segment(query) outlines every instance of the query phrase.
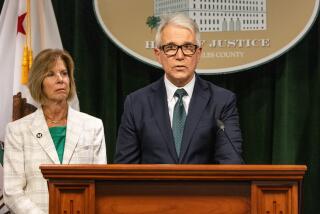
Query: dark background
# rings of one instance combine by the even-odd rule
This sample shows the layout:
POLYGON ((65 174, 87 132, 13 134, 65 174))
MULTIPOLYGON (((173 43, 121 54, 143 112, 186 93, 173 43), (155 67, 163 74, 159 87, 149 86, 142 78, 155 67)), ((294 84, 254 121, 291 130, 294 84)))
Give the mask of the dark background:
MULTIPOLYGON (((308 170, 304 182, 303 214, 318 214, 320 193, 319 183, 320 179, 320 84, 319 50, 320 42, 320 22, 318 18, 310 31, 298 44, 285 54, 263 65, 237 73, 220 75, 200 75, 205 79, 230 90, 237 94, 242 132, 244 140, 243 146, 245 162, 249 164, 304 164, 308 166, 308 170)), ((81 1, 77 0, 52 0, 53 5, 64 48, 72 54, 76 64, 75 74, 81 111, 91 114, 102 119, 104 123, 108 154, 108 161, 112 164, 117 131, 123 109, 123 102, 127 94, 156 80, 163 75, 162 71, 138 61, 121 50, 106 36, 95 17, 92 0, 81 1)), ((1 9, 4 0, 0 0, 1 9)))

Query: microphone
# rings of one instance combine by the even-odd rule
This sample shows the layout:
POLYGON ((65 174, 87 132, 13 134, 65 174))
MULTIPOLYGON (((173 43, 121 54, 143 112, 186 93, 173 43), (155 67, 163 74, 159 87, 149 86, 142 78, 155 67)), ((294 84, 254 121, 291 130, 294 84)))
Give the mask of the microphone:
POLYGON ((231 145, 233 150, 236 154, 240 160, 241 162, 241 164, 245 164, 245 163, 241 155, 238 150, 237 150, 235 146, 228 135, 225 131, 225 127, 223 122, 221 120, 217 119, 216 122, 219 129, 218 132, 221 131, 227 139, 228 141, 231 145))

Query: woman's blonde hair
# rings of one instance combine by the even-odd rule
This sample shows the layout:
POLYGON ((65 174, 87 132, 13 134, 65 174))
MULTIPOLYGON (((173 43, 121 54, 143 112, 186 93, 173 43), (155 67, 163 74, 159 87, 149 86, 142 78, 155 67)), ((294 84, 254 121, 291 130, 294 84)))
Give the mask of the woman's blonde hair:
POLYGON ((38 54, 34 60, 30 71, 29 78, 28 86, 31 95, 34 100, 40 104, 44 104, 47 100, 47 99, 44 93, 42 85, 43 81, 47 75, 54 66, 58 59, 61 59, 64 63, 68 72, 69 79, 70 81, 69 85, 70 89, 67 99, 69 101, 74 97, 76 93, 76 89, 74 77, 74 63, 69 53, 64 50, 58 49, 45 49, 38 54))

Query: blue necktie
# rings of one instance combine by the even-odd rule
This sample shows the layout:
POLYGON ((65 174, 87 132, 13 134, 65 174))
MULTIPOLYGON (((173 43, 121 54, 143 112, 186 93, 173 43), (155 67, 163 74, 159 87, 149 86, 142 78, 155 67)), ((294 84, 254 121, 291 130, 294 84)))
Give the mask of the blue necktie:
POLYGON ((179 157, 180 153, 181 144, 183 133, 186 117, 186 112, 184 107, 182 98, 187 95, 187 92, 183 89, 177 89, 174 95, 174 96, 178 97, 178 99, 174 107, 173 118, 172 125, 172 129, 174 138, 175 146, 178 157, 179 157))

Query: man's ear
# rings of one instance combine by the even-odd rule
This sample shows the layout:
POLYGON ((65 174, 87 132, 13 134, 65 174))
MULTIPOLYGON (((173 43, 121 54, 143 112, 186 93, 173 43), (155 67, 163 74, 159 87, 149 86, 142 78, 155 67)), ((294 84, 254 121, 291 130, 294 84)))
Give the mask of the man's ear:
POLYGON ((198 60, 200 60, 202 53, 202 49, 203 51, 202 47, 199 47, 197 50, 198 54, 197 58, 198 56, 198 60))
POLYGON ((158 48, 154 48, 153 51, 154 49, 154 54, 158 62, 161 64, 160 56, 161 52, 162 51, 158 48))

